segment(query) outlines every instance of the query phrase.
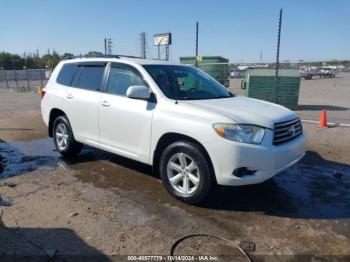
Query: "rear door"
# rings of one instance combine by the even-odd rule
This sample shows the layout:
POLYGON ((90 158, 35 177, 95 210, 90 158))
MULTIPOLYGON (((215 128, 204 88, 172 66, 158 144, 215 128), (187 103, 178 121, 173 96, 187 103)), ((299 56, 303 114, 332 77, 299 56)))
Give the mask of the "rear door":
POLYGON ((67 88, 63 102, 63 108, 65 113, 66 113, 72 127, 75 139, 81 142, 93 145, 98 146, 99 142, 98 116, 99 102, 101 95, 101 88, 103 84, 106 65, 108 63, 102 62, 87 62, 83 63, 78 63, 71 85, 67 88))
POLYGON ((99 116, 100 138, 100 146, 109 151, 146 163, 149 161, 149 157, 151 133, 152 117, 156 104, 153 102, 142 100, 127 98, 126 93, 128 87, 133 86, 147 85, 139 71, 133 67, 129 65, 118 63, 112 63, 110 67, 110 71, 106 86, 105 93, 100 97, 99 116))

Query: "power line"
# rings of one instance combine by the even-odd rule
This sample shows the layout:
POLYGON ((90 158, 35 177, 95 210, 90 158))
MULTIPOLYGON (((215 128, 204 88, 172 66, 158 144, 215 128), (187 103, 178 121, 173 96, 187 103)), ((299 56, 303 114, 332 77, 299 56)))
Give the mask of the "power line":
POLYGON ((165 45, 166 51, 165 49, 166 53, 166 61, 169 61, 169 45, 167 45, 169 44, 165 45))
POLYGON ((113 48, 112 40, 113 39, 109 38, 107 40, 107 50, 109 55, 112 55, 112 46, 113 48))

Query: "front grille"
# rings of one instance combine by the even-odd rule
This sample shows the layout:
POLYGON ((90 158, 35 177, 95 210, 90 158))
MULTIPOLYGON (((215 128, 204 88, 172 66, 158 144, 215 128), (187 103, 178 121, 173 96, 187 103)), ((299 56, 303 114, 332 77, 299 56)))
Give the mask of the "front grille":
POLYGON ((292 120, 283 122, 275 123, 274 128, 274 132, 273 143, 274 145, 278 145, 289 141, 292 140, 302 134, 303 131, 301 123, 299 118, 297 118, 292 120))

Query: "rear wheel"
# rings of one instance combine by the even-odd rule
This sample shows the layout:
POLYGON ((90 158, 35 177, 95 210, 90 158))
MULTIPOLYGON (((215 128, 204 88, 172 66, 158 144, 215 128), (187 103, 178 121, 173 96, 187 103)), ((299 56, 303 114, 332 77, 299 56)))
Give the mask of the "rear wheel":
POLYGON ((168 146, 163 152, 160 161, 160 173, 164 186, 171 195, 189 204, 197 204, 204 200, 210 190, 212 183, 211 175, 209 166, 201 148, 196 144, 186 141, 179 142, 176 142, 168 146))
POLYGON ((82 150, 83 146, 84 145, 80 143, 75 140, 71 127, 68 120, 65 116, 60 116, 55 119, 53 126, 53 137, 56 148, 58 152, 62 155, 66 157, 73 157, 77 155, 82 150))

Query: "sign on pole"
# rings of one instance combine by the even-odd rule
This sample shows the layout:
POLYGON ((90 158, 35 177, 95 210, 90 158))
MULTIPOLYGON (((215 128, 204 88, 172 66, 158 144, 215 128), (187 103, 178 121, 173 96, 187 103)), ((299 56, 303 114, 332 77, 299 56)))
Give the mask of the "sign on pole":
POLYGON ((201 56, 197 55, 196 59, 198 62, 202 62, 203 58, 203 56, 201 56))
POLYGON ((166 45, 171 45, 171 33, 163 33, 159 34, 155 34, 154 37, 154 44, 155 46, 166 45))

